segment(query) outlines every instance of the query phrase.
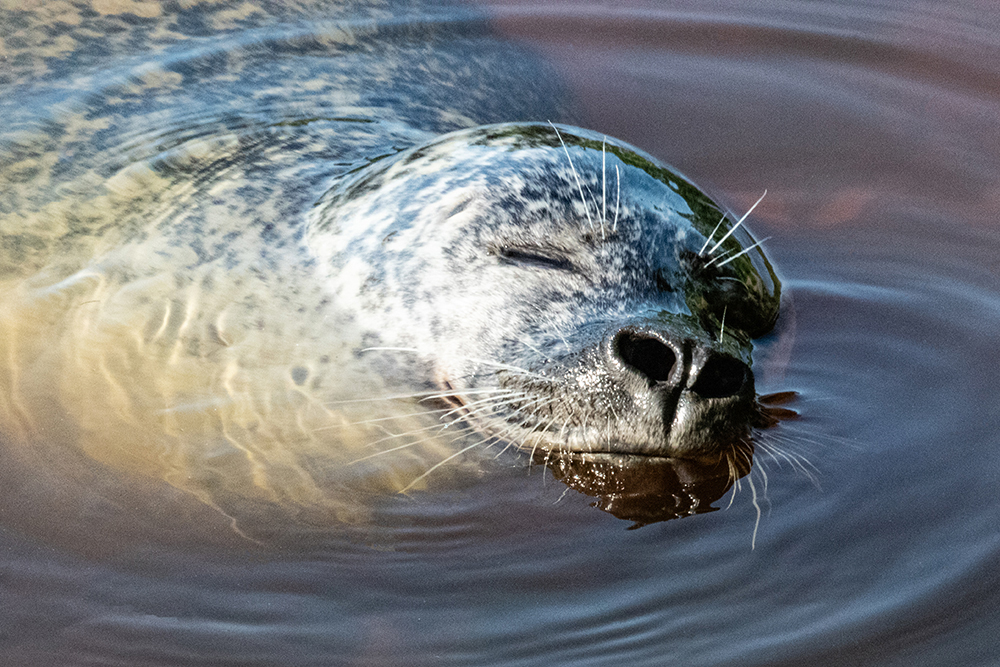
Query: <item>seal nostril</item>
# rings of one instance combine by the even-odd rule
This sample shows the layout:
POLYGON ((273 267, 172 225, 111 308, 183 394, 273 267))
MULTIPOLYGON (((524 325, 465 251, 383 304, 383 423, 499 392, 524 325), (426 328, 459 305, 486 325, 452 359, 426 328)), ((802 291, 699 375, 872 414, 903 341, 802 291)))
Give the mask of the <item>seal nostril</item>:
POLYGON ((673 373, 677 360, 676 354, 668 345, 653 337, 630 331, 623 331, 618 334, 614 342, 614 349, 616 354, 625 364, 646 377, 652 382, 663 382, 669 380, 673 373))
POLYGON ((742 389, 746 382, 749 372, 748 367, 742 362, 732 357, 714 356, 708 360, 699 373, 697 379, 691 387, 692 391, 705 398, 720 398, 735 395, 742 389))

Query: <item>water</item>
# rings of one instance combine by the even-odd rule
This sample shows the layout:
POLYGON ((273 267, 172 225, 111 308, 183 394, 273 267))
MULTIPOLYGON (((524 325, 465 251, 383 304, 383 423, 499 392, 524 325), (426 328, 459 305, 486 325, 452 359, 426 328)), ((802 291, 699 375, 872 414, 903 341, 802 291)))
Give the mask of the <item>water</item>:
MULTIPOLYGON (((237 537, 216 514, 135 481, 102 493, 103 473, 57 460, 5 465, 0 522, 0 656, 10 665, 424 665, 597 665, 996 664, 1000 580, 997 483, 1000 473, 996 335, 1000 321, 998 265, 1000 42, 992 3, 777 2, 749 9, 742 3, 480 3, 495 34, 535 53, 540 62, 518 73, 526 91, 533 75, 567 99, 554 115, 632 142, 676 166, 740 211, 768 191, 752 222, 791 293, 792 347, 789 358, 758 371, 759 392, 797 390, 800 419, 780 426, 774 437, 816 466, 815 481, 788 463, 758 455, 753 479, 760 519, 747 483, 718 512, 631 529, 536 468, 500 466, 476 484, 390 503, 376 528, 365 531, 318 530, 262 548, 237 537)), ((30 129, 61 105, 76 103, 144 60, 144 45, 115 43, 74 59, 47 38, 34 47, 58 56, 44 69, 11 50, 34 38, 2 32, 7 57, 37 82, 1 93, 9 121, 30 129)), ((208 51, 239 52, 271 36, 312 31, 301 19, 335 10, 298 6, 272 14, 246 12, 253 38, 235 18, 182 25, 190 35, 220 34, 216 42, 169 43, 156 58, 185 60, 208 51)), ((434 25, 451 26, 435 49, 481 27, 465 10, 434 9, 434 25)), ((276 123, 316 116, 305 95, 292 108, 266 99, 250 111, 276 123)), ((233 126, 194 99, 181 135, 233 126)), ((140 133, 125 161, 157 143, 140 133)), ((347 9, 339 17, 381 16, 380 10, 347 9)), ((142 20, 109 15, 103 29, 142 20)), ((65 168, 75 175, 91 167, 83 158, 65 168)))

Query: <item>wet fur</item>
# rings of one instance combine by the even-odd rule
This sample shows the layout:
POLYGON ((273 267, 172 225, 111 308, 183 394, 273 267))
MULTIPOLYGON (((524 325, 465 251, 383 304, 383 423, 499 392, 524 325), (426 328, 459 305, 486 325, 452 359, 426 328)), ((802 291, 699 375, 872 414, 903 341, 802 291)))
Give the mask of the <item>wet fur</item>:
MULTIPOLYGON (((659 424, 663 411, 638 409, 647 379, 614 362, 609 348, 622 330, 653 338, 671 330, 686 379, 719 355, 750 365, 753 337, 766 333, 777 316, 778 284, 756 241, 680 175, 632 147, 587 131, 546 123, 468 127, 513 118, 565 118, 548 72, 533 73, 531 59, 479 33, 468 35, 423 25, 331 24, 244 50, 241 36, 259 28, 254 17, 228 27, 207 54, 115 69, 110 65, 136 57, 135 44, 171 48, 156 41, 188 24, 173 14, 134 21, 84 14, 70 31, 81 55, 95 47, 88 34, 108 32, 99 60, 113 73, 104 87, 72 96, 51 113, 33 117, 28 105, 10 107, 11 129, 1 135, 4 212, 0 220, 0 426, 4 441, 45 461, 68 447, 119 471, 165 481, 234 516, 269 505, 288 508, 301 521, 352 520, 370 498, 417 487, 515 447, 542 461, 583 453, 724 459, 735 482, 750 467, 753 429, 763 424, 750 381, 735 395, 698 402, 685 385, 675 391, 675 425, 659 424), (498 104, 494 90, 520 90, 519 99, 498 104), (419 85, 410 85, 412 62, 422 62, 419 85), (297 59, 291 72, 275 55, 297 59)), ((39 98, 61 88, 60 58, 35 61, 43 39, 20 55, 7 83, 39 98)), ((46 32, 51 16, 8 11, 8 21, 46 32)), ((800 461, 773 440, 767 446, 775 457, 800 461)))

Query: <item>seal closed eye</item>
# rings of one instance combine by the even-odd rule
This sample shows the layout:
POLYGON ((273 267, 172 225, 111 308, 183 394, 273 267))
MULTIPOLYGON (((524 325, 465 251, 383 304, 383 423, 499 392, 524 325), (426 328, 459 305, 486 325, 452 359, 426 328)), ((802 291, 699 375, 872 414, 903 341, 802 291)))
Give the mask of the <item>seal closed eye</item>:
POLYGON ((540 248, 520 248, 505 245, 500 247, 495 251, 497 256, 507 262, 522 266, 532 266, 545 269, 573 270, 573 265, 568 259, 559 255, 557 251, 540 248))

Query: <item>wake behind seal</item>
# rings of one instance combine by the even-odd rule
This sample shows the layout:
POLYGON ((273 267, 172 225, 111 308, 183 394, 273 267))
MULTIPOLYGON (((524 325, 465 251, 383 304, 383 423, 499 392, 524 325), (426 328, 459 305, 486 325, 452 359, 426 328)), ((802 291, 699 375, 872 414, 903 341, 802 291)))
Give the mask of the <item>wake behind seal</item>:
MULTIPOLYGON (((733 480, 748 469, 753 429, 767 421, 755 397, 751 364, 752 340, 770 331, 778 315, 781 287, 766 257, 748 232, 680 174, 627 144, 585 130, 539 122, 490 124, 500 111, 472 103, 461 112, 402 105, 413 88, 366 104, 317 54, 342 48, 348 57, 336 62, 360 75, 403 81, 408 59, 358 50, 361 37, 379 45, 379 32, 281 45, 302 66, 292 78, 268 57, 227 77, 184 61, 154 76, 142 103, 121 102, 121 85, 102 93, 112 114, 66 112, 78 127, 70 143, 26 150, 36 167, 29 178, 7 172, 8 199, 22 206, 3 220, 1 426, 8 441, 51 453, 67 447, 125 474, 158 478, 233 516, 249 507, 280 507, 301 521, 351 520, 363 514, 364 498, 419 488, 505 449, 549 463, 574 460, 673 459, 726 468, 733 480), (242 98, 247 85, 278 84, 302 122, 271 118, 255 125, 247 119, 279 107, 242 98), (180 125, 151 139, 150 121, 197 102, 199 126, 180 125), (81 158, 63 169, 47 157, 71 146, 81 158), (343 114, 327 105, 331 95, 342 100, 343 114), (126 135, 124 144, 111 140, 108 128, 126 135), (218 99, 199 101, 210 87, 218 99)), ((433 92, 449 68, 424 68, 422 91, 433 92)), ((485 54, 473 62, 489 73, 496 64, 485 54)), ((481 93, 484 79, 473 72, 467 83, 481 93)), ((527 115, 543 94, 513 111, 527 115)))

